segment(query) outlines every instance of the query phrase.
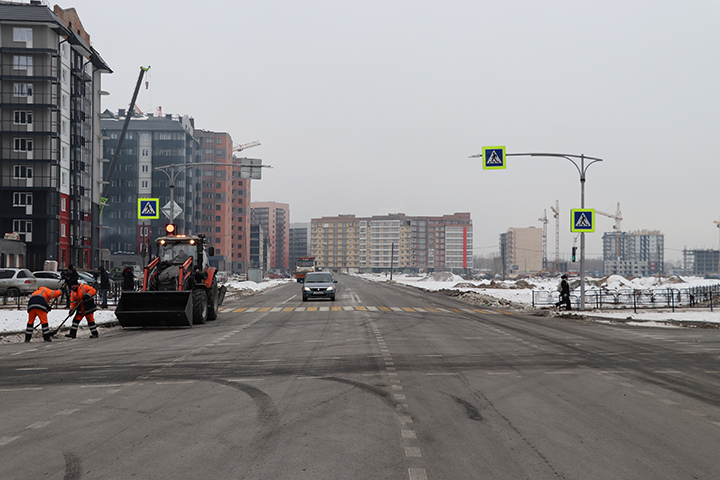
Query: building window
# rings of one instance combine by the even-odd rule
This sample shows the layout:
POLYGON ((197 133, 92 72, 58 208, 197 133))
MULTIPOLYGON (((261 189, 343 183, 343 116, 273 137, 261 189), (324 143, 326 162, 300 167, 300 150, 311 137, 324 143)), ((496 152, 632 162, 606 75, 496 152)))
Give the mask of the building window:
POLYGON ((61 237, 65 238, 67 236, 66 229, 66 225, 67 224, 61 223, 60 228, 61 226, 61 237))
POLYGON ((32 42, 33 38, 32 33, 32 28, 13 28, 13 41, 18 42, 32 42))
POLYGON ((13 70, 26 70, 31 69, 33 65, 33 61, 31 56, 13 55, 13 70))
POLYGON ((33 139, 18 138, 14 138, 14 152, 31 152, 33 149, 33 139))
POLYGON ((24 83, 13 83, 13 97, 25 97, 33 95, 33 89, 32 84, 24 83))
POLYGON ((62 212, 66 212, 67 210, 67 202, 66 198, 62 198, 61 201, 61 210, 62 212))
POLYGON ((14 111, 14 124, 18 125, 23 124, 33 124, 33 111, 14 111))
POLYGON ((13 222, 13 232, 20 233, 32 233, 32 220, 16 219, 13 222))
POLYGON ((18 207, 31 206, 33 203, 33 197, 32 193, 18 192, 13 192, 13 206, 18 207))

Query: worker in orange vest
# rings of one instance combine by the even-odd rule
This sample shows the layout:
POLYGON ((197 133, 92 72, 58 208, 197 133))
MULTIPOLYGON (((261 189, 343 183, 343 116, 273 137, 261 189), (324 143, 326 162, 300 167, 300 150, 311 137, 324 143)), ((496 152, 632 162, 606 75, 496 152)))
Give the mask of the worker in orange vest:
POLYGON ((34 323, 36 318, 40 319, 44 341, 50 342, 51 341, 47 315, 51 309, 49 303, 53 299, 62 296, 62 290, 53 290, 44 286, 38 288, 29 298, 27 310, 28 314, 28 319, 25 338, 25 342, 30 342, 34 328, 34 323))
POLYGON ((77 284, 71 286, 70 298, 71 302, 71 308, 75 313, 70 331, 71 332, 65 336, 69 338, 76 338, 78 327, 84 316, 91 331, 91 338, 98 338, 98 333, 93 314, 97 308, 94 298, 96 294, 96 289, 86 284, 77 284))

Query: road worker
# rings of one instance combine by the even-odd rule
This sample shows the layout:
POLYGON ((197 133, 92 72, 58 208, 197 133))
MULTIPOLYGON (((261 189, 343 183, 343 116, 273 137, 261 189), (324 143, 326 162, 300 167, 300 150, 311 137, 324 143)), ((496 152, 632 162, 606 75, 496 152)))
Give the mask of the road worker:
POLYGON ((34 328, 34 323, 36 318, 40 319, 44 341, 49 342, 51 341, 50 333, 47 316, 48 313, 51 309, 50 300, 58 298, 62 295, 62 290, 55 290, 42 286, 32 293, 29 299, 27 308, 28 314, 28 319, 25 338, 25 342, 30 342, 34 328))
POLYGON ((91 338, 98 338, 98 333, 94 318, 94 313, 97 308, 94 298, 96 294, 96 289, 87 284, 71 285, 71 307, 75 314, 70 331, 65 337, 72 338, 76 338, 78 328, 83 316, 86 320, 91 332, 91 338))

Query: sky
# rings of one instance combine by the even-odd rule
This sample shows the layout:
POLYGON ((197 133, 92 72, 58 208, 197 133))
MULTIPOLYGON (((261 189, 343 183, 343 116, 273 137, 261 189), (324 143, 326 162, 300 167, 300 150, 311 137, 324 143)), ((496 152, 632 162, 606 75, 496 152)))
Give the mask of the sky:
MULTIPOLYGON (((309 222, 311 218, 349 214, 368 216, 402 212, 411 215, 473 214, 475 255, 497 255, 499 235, 511 227, 542 227, 541 218, 548 212, 548 260, 554 261, 555 220, 549 207, 560 204, 560 257, 568 259, 575 235, 570 233, 570 210, 582 206, 579 170, 565 158, 509 157, 506 170, 483 170, 479 159, 469 158, 487 146, 505 146, 507 153, 560 153, 601 158, 586 170, 585 207, 613 214, 620 203, 623 231, 658 230, 665 235, 665 261, 682 259, 682 248, 718 249, 720 210, 717 192, 720 144, 720 0, 354 0, 205 0, 59 0, 61 8, 75 7, 93 45, 115 73, 103 76, 103 110, 127 107, 141 66, 151 66, 148 86, 137 99, 140 110, 193 116, 197 128, 230 133, 236 145, 256 141, 262 144, 241 154, 264 160, 263 179, 252 183, 252 200, 289 203, 292 222, 309 222)), ((598 215, 595 233, 586 234, 586 257, 602 257, 602 233, 612 231, 614 219, 598 215)))

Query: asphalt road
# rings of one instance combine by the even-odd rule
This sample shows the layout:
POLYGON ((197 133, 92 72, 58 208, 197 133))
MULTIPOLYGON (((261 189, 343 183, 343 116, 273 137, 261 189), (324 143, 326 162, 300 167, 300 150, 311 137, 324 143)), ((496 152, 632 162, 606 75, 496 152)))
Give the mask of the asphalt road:
POLYGON ((100 339, 89 339, 85 329, 78 339, 0 345, 0 479, 397 479, 720 479, 720 330, 649 328, 607 325, 584 320, 540 317, 468 305, 444 296, 393 284, 367 282, 354 277, 339 276, 338 301, 301 302, 299 284, 287 284, 245 299, 227 300, 217 320, 191 329, 101 329, 100 339))

